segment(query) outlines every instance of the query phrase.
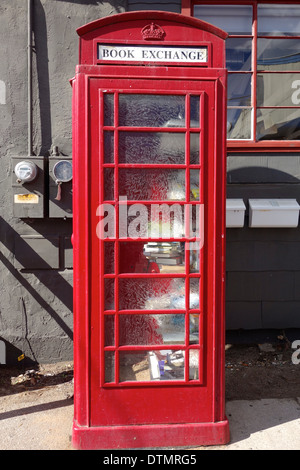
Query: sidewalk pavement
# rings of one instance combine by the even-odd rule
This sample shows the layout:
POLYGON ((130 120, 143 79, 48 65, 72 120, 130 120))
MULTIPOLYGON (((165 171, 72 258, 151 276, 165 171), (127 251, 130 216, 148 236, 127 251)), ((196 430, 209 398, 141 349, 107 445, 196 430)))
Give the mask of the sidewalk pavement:
MULTIPOLYGON (((9 395, 0 397, 0 450, 73 450, 71 442, 73 411, 72 382, 58 385, 54 388, 20 393, 12 399, 9 395)), ((247 401, 243 400, 228 401, 226 405, 227 416, 230 424, 231 441, 228 445, 207 447, 190 447, 193 451, 208 450, 300 450, 300 397, 297 399, 267 399, 247 401)))

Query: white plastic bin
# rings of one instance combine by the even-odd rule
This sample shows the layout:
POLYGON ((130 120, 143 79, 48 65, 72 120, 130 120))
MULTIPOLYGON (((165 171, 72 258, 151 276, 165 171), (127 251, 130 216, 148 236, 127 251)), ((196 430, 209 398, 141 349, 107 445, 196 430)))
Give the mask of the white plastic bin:
POLYGON ((300 206, 295 199, 249 199, 249 226, 253 228, 259 227, 262 228, 270 228, 268 227, 279 228, 283 227, 290 228, 294 228, 298 226, 300 206))
POLYGON ((244 222, 245 214, 246 207, 243 201, 243 199, 227 199, 226 202, 226 227, 229 228, 240 228, 244 226, 244 222))

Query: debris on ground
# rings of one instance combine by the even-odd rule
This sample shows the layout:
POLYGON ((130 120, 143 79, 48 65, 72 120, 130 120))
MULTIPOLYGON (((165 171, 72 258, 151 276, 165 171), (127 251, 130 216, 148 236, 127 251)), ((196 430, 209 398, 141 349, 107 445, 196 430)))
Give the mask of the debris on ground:
POLYGON ((0 396, 19 393, 26 390, 32 390, 43 389, 55 386, 69 382, 73 382, 73 362, 67 361, 69 362, 62 362, 51 364, 37 365, 36 367, 21 371, 19 367, 11 367, 1 366, 0 371, 0 396))

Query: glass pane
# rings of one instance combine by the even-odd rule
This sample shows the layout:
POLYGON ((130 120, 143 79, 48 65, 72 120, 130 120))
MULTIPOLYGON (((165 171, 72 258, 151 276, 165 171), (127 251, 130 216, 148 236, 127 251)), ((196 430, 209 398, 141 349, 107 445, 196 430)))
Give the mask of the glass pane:
POLYGON ((299 106, 300 102, 300 74, 294 73, 286 73, 282 74, 278 73, 261 73, 257 75, 257 106, 299 106))
POLYGON ((195 243, 196 246, 190 246, 189 255, 189 261, 190 267, 189 265, 190 273, 199 273, 200 271, 200 251, 199 247, 197 250, 197 246, 195 243))
POLYGON ((104 97, 104 125, 107 126, 113 126, 114 124, 114 95, 112 94, 105 94, 104 97))
POLYGON ((198 170, 190 170, 190 200, 193 201, 199 201, 199 189, 200 191, 199 183, 200 171, 198 170))
POLYGON ((194 164, 198 165, 200 162, 200 134, 198 133, 191 133, 190 136, 190 164, 194 164))
POLYGON ((184 344, 185 340, 185 315, 181 314, 175 315, 170 314, 162 315, 150 315, 145 314, 141 315, 119 315, 119 328, 120 346, 129 345, 174 344, 184 344))
POLYGON ((136 164, 140 163, 145 164, 185 164, 185 134, 181 133, 163 132, 164 133, 152 132, 119 132, 119 163, 136 164))
POLYGON ((299 5, 279 5, 274 4, 270 5, 258 5, 258 34, 263 35, 300 35, 300 9, 299 5))
POLYGON ((114 279, 105 279, 104 282, 104 290, 105 288, 104 297, 105 301, 104 299, 105 304, 104 306, 105 310, 114 310, 115 306, 115 298, 114 279))
POLYGON ((104 171, 104 178, 103 176, 104 182, 104 200, 107 201, 114 200, 114 169, 112 168, 105 168, 104 171))
POLYGON ((232 74, 228 73, 228 106, 251 106, 251 80, 252 74, 238 74, 240 73, 232 74))
POLYGON ((119 171, 119 196, 126 196, 128 200, 164 200, 168 201, 185 200, 185 170, 163 169, 127 169, 121 168, 119 171))
POLYGON ((251 115, 252 109, 227 109, 227 139, 251 139, 251 115))
POLYGON ((114 273, 115 269, 114 268, 115 261, 114 254, 115 256, 114 243, 112 242, 105 242, 104 245, 104 274, 109 274, 114 273))
POLYGON ((200 290, 199 289, 199 278, 190 278, 190 287, 189 308, 192 309, 198 309, 200 308, 199 299, 200 290))
POLYGON ((171 238, 169 237, 179 238, 183 237, 185 233, 184 216, 184 206, 175 203, 173 204, 154 204, 149 205, 139 204, 128 205, 128 208, 120 206, 120 217, 119 221, 120 233, 120 238, 127 238, 129 237, 134 240, 141 237, 146 238, 156 239, 160 237, 165 238, 171 238))
POLYGON ((229 71, 249 71, 252 69, 251 65, 251 61, 252 39, 242 38, 230 38, 226 40, 226 66, 229 71))
POLYGON ((194 5, 194 16, 197 18, 212 24, 216 26, 230 34, 251 34, 252 30, 252 6, 244 5, 194 5))
POLYGON ((259 109, 257 112, 257 140, 300 140, 300 109, 286 109, 278 108, 276 109, 259 109))
POLYGON ((114 132, 110 131, 105 131, 104 134, 104 163, 114 163, 114 132))
POLYGON ((171 279, 167 278, 161 279, 155 279, 119 279, 119 309, 134 310, 140 309, 147 310, 183 309, 185 309, 185 283, 184 279, 171 279))
POLYGON ((105 381, 106 383, 115 382, 115 353, 111 351, 106 351, 105 354, 105 381))
POLYGON ((104 319, 105 337, 105 341, 104 345, 107 346, 114 346, 115 342, 115 319, 114 315, 105 315, 104 319))
POLYGON ((189 379, 191 380, 195 380, 199 379, 199 350, 193 349, 191 350, 189 350, 189 379))
POLYGON ((120 364, 119 368, 120 372, 120 381, 139 381, 162 380, 184 380, 184 351, 164 350, 159 350, 161 351, 119 352, 119 358, 120 364))
POLYGON ((119 126, 126 126, 149 127, 185 127, 185 96, 159 95, 125 94, 121 94, 119 97, 119 126))
POLYGON ((190 99, 190 127, 195 128, 200 126, 200 97, 198 96, 191 96, 190 99))
POLYGON ((150 242, 146 243, 142 242, 122 242, 120 245, 120 273, 185 273, 185 266, 184 243, 176 242, 150 242))
POLYGON ((199 314, 190 314, 189 317, 189 340, 190 344, 199 344, 199 314))
POLYGON ((185 207, 186 211, 186 215, 189 219, 189 238, 196 237, 200 240, 199 241, 194 243, 193 242, 189 243, 189 249, 198 249, 198 242, 203 243, 204 232, 203 234, 204 226, 203 227, 204 208, 204 204, 199 204, 195 205, 191 204, 185 207))
POLYGON ((258 50, 257 57, 257 66, 258 70, 273 71, 300 71, 300 41, 297 39, 261 39, 258 39, 257 46, 258 50))

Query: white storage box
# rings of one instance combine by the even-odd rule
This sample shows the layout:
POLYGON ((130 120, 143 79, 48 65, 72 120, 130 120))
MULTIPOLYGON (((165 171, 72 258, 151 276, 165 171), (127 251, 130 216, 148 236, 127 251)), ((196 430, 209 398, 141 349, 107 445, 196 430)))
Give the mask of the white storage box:
POLYGON ((244 220, 246 207, 242 199, 227 199, 226 202, 226 227, 229 228, 240 228, 244 226, 244 220))
POLYGON ((292 228, 298 226, 299 214, 300 207, 295 199, 249 199, 249 227, 257 227, 266 228, 271 227, 278 228, 283 227, 292 228))

